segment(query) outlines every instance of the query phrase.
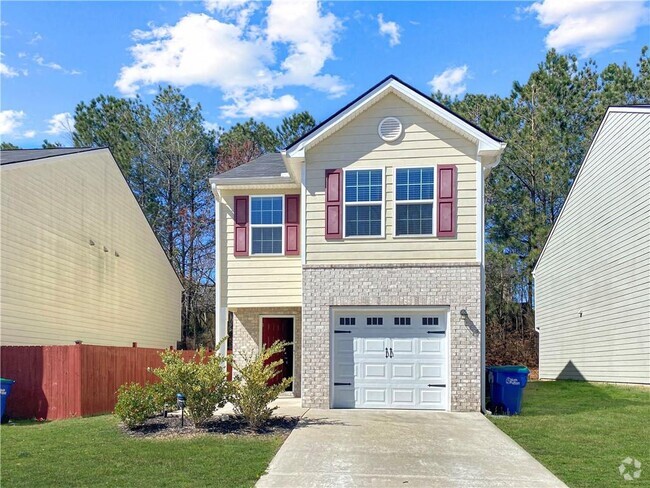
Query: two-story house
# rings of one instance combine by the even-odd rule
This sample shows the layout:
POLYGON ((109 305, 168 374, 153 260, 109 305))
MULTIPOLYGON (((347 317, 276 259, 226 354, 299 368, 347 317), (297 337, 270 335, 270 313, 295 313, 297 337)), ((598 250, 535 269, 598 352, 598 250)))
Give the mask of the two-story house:
POLYGON ((280 153, 266 155, 210 179, 216 199, 216 231, 217 335, 224 337, 229 314, 233 320, 233 353, 249 353, 280 339, 290 341, 284 374, 294 376, 293 392, 305 406, 325 408, 400 408, 478 411, 482 404, 484 292, 484 227, 483 223, 484 177, 498 162, 506 144, 391 75, 361 95, 280 153))

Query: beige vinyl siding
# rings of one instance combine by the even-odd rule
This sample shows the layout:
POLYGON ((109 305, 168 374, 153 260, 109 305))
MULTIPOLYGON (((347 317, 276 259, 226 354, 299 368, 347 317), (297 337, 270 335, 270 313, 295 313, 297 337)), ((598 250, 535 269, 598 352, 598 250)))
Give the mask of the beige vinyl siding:
POLYGON ((650 383, 650 112, 640 113, 609 113, 594 143, 536 270, 536 322, 540 335, 540 377, 545 378, 570 377, 595 381, 650 383))
POLYGON ((226 236, 226 246, 222 255, 222 297, 224 305, 229 308, 271 306, 301 306, 302 274, 301 258, 299 255, 287 256, 283 255, 263 256, 234 256, 234 229, 233 212, 234 196, 242 196, 300 194, 300 190, 297 186, 296 189, 243 190, 222 190, 222 209, 221 234, 226 236))
POLYGON ((0 173, 1 203, 1 239, 0 246, 1 288, 0 307, 1 333, 0 340, 3 345, 28 345, 71 344, 77 339, 89 344, 130 346, 133 341, 144 347, 168 347, 180 339, 181 285, 108 149, 2 166, 0 173))
POLYGON ((307 196, 306 217, 306 264, 354 264, 460 262, 476 261, 477 249, 477 164, 476 160, 477 148, 475 144, 434 120, 395 95, 389 94, 338 131, 306 152, 306 183, 307 196), (394 237, 393 233, 395 168, 404 167, 421 167, 454 163, 458 169, 458 225, 456 238, 417 237, 394 237), (324 237, 325 213, 324 191, 325 187, 325 169, 383 168, 385 172, 385 238, 345 238, 339 241, 326 241, 324 237), (398 116, 404 128, 404 135, 392 143, 385 143, 377 134, 378 123, 386 116, 398 116))

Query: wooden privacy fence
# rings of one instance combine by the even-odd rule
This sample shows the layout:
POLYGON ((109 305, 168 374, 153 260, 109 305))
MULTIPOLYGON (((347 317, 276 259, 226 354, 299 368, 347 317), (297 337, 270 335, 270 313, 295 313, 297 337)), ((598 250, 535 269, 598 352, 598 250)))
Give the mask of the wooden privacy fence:
MULTIPOLYGON (((0 352, 0 377, 16 380, 7 402, 7 414, 11 418, 59 419, 112 412, 116 401, 116 390, 124 383, 137 382, 142 384, 158 380, 147 369, 161 367, 160 350, 134 347, 120 347, 77 344, 66 346, 2 346, 0 352)), ((186 361, 194 356, 195 351, 181 351, 186 361)))

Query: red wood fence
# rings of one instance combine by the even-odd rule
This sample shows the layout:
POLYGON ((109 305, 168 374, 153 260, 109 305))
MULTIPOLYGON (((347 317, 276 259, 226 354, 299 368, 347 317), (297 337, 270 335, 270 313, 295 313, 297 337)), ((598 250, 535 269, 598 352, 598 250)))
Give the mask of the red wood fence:
MULTIPOLYGON (((0 352, 0 377, 16 380, 7 402, 7 413, 10 418, 58 419, 107 413, 113 410, 116 400, 115 391, 124 383, 137 382, 142 384, 156 381, 156 377, 147 369, 161 367, 160 350, 134 347, 119 347, 78 344, 68 346, 2 346, 0 352)), ((194 356, 195 351, 181 351, 186 360, 194 356)))

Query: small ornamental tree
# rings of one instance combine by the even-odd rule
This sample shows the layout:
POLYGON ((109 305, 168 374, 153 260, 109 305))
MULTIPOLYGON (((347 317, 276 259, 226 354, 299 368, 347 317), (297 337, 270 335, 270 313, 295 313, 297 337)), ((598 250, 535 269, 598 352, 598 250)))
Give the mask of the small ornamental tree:
POLYGON ((275 384, 269 384, 279 374, 283 359, 277 359, 273 356, 280 356, 284 351, 288 343, 278 341, 268 348, 264 348, 258 353, 246 355, 241 354, 241 361, 231 359, 233 367, 234 377, 230 385, 230 400, 233 405, 235 413, 244 417, 251 427, 258 429, 264 425, 270 418, 273 412, 278 407, 269 407, 270 403, 278 398, 281 393, 285 391, 292 382, 292 378, 285 378, 275 384))
POLYGON ((184 360, 181 351, 165 351, 160 354, 164 367, 151 370, 160 380, 160 387, 161 395, 167 404, 174 404, 176 400, 176 393, 183 393, 186 398, 186 413, 195 426, 199 427, 212 417, 215 408, 224 406, 228 399, 227 373, 223 366, 227 358, 218 354, 208 354, 205 348, 201 348, 195 354, 193 358, 188 361, 184 360))

